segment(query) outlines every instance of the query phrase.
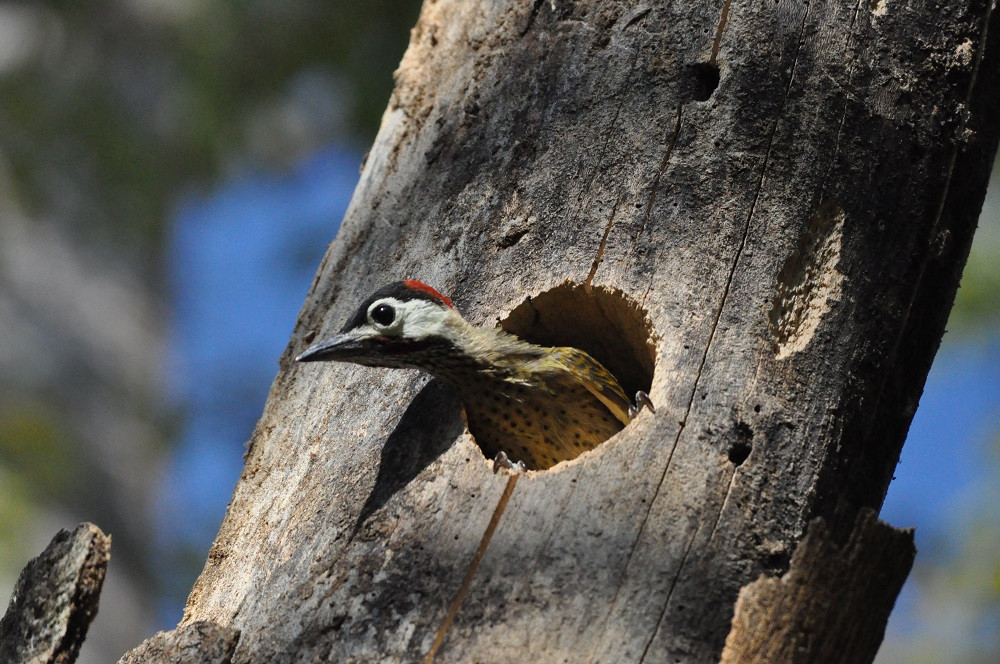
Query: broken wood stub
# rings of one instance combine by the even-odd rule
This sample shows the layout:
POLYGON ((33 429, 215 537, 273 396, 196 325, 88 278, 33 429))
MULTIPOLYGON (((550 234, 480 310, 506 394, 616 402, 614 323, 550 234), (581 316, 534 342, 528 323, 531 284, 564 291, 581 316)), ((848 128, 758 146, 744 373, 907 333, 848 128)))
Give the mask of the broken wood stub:
POLYGON ((798 544, 787 572, 780 577, 762 577, 740 590, 730 631, 722 657, 722 664, 808 664, 814 662, 849 662, 860 664, 873 661, 884 634, 884 621, 872 617, 888 615, 911 567, 915 553, 912 529, 895 529, 879 521, 872 510, 861 512, 848 541, 842 546, 835 542, 823 519, 814 519, 805 538, 798 544))
POLYGON ((210 621, 198 621, 170 631, 161 631, 121 658, 117 664, 229 664, 238 643, 240 634, 239 630, 219 625, 210 621))
POLYGON ((90 624, 97 614, 100 594, 110 556, 111 539, 92 523, 82 523, 72 531, 60 530, 42 554, 30 561, 22 571, 17 581, 6 613, 0 621, 0 662, 31 662, 39 664, 72 664, 76 659, 90 624))

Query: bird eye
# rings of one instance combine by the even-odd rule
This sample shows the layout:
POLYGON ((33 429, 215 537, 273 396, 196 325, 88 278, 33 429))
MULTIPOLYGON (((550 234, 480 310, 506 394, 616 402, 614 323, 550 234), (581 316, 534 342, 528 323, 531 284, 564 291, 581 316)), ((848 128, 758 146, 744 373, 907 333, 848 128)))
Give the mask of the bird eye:
POLYGON ((396 313, 392 306, 385 304, 380 304, 371 311, 370 316, 373 321, 383 326, 388 326, 394 321, 396 313))

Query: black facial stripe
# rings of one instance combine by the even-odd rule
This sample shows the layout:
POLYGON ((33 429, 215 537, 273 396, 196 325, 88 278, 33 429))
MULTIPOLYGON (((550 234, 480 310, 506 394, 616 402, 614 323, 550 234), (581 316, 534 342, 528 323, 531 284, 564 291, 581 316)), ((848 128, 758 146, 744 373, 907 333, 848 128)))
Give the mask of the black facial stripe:
POLYGON ((370 306, 378 300, 391 297, 403 302, 421 299, 441 305, 439 301, 427 292, 412 289, 406 286, 401 280, 387 285, 377 291, 364 301, 340 331, 343 333, 363 325, 367 323, 367 313, 370 306))
POLYGON ((450 353, 455 352, 455 346, 448 340, 440 338, 428 338, 419 341, 394 337, 379 336, 374 340, 387 355, 400 354, 411 355, 431 351, 450 353))
POLYGON ((341 333, 345 333, 353 329, 364 325, 367 321, 367 312, 368 308, 374 301, 367 301, 359 307, 351 318, 350 317, 341 330, 341 333))

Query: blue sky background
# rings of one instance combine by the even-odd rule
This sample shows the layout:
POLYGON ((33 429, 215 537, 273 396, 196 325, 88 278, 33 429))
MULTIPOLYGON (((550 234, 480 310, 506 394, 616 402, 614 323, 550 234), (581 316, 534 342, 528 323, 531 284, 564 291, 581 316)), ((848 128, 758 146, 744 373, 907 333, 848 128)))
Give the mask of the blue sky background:
MULTIPOLYGON (((360 154, 355 150, 330 147, 310 157, 289 172, 243 174, 233 178, 215 191, 189 195, 178 205, 171 228, 169 256, 172 313, 168 355, 170 392, 183 424, 158 502, 160 553, 202 562, 218 529, 243 464, 242 455, 277 370, 277 360, 286 345, 316 269, 345 212, 359 175, 360 154)), ((177 624, 184 597, 168 597, 162 609, 164 628, 177 624)), ((187 591, 194 577, 187 579, 162 579, 164 585, 187 591)), ((188 575, 198 570, 189 565, 180 565, 188 575)), ((176 563, 160 566, 174 574, 176 563)))
POLYGON ((936 357, 881 513, 883 519, 897 526, 917 525, 916 539, 918 548, 925 551, 934 547, 934 538, 956 515, 968 511, 965 504, 971 497, 969 491, 995 473, 990 463, 989 447, 992 435, 1000 430, 1000 345, 994 340, 964 342, 948 338, 936 357))

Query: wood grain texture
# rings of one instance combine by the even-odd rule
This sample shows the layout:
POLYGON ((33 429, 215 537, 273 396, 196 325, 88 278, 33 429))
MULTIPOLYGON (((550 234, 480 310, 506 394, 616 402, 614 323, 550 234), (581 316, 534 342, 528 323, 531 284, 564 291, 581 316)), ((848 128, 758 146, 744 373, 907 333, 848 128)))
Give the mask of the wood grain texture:
POLYGON ((441 662, 711 662, 720 657, 740 588, 764 574, 781 575, 812 518, 823 517, 838 542, 849 536, 860 509, 880 506, 944 324, 970 243, 997 137, 997 22, 988 2, 668 2, 427 0, 397 74, 395 91, 342 226, 319 269, 246 455, 245 469, 181 625, 205 619, 242 631, 233 661, 419 662, 433 645, 508 481, 493 473, 464 428, 456 398, 416 373, 349 366, 294 366, 290 359, 315 336, 337 328, 367 293, 396 278, 417 277, 449 294, 470 321, 491 326, 525 300, 569 281, 626 292, 651 322, 655 367, 650 394, 656 406, 592 453, 520 479, 435 656, 441 662))
POLYGON ((43 552, 27 564, 18 578, 7 610, 0 622, 0 662, 30 662, 34 664, 71 664, 76 660, 90 625, 98 610, 100 595, 110 555, 111 539, 92 523, 82 523, 72 531, 60 530, 43 552))

